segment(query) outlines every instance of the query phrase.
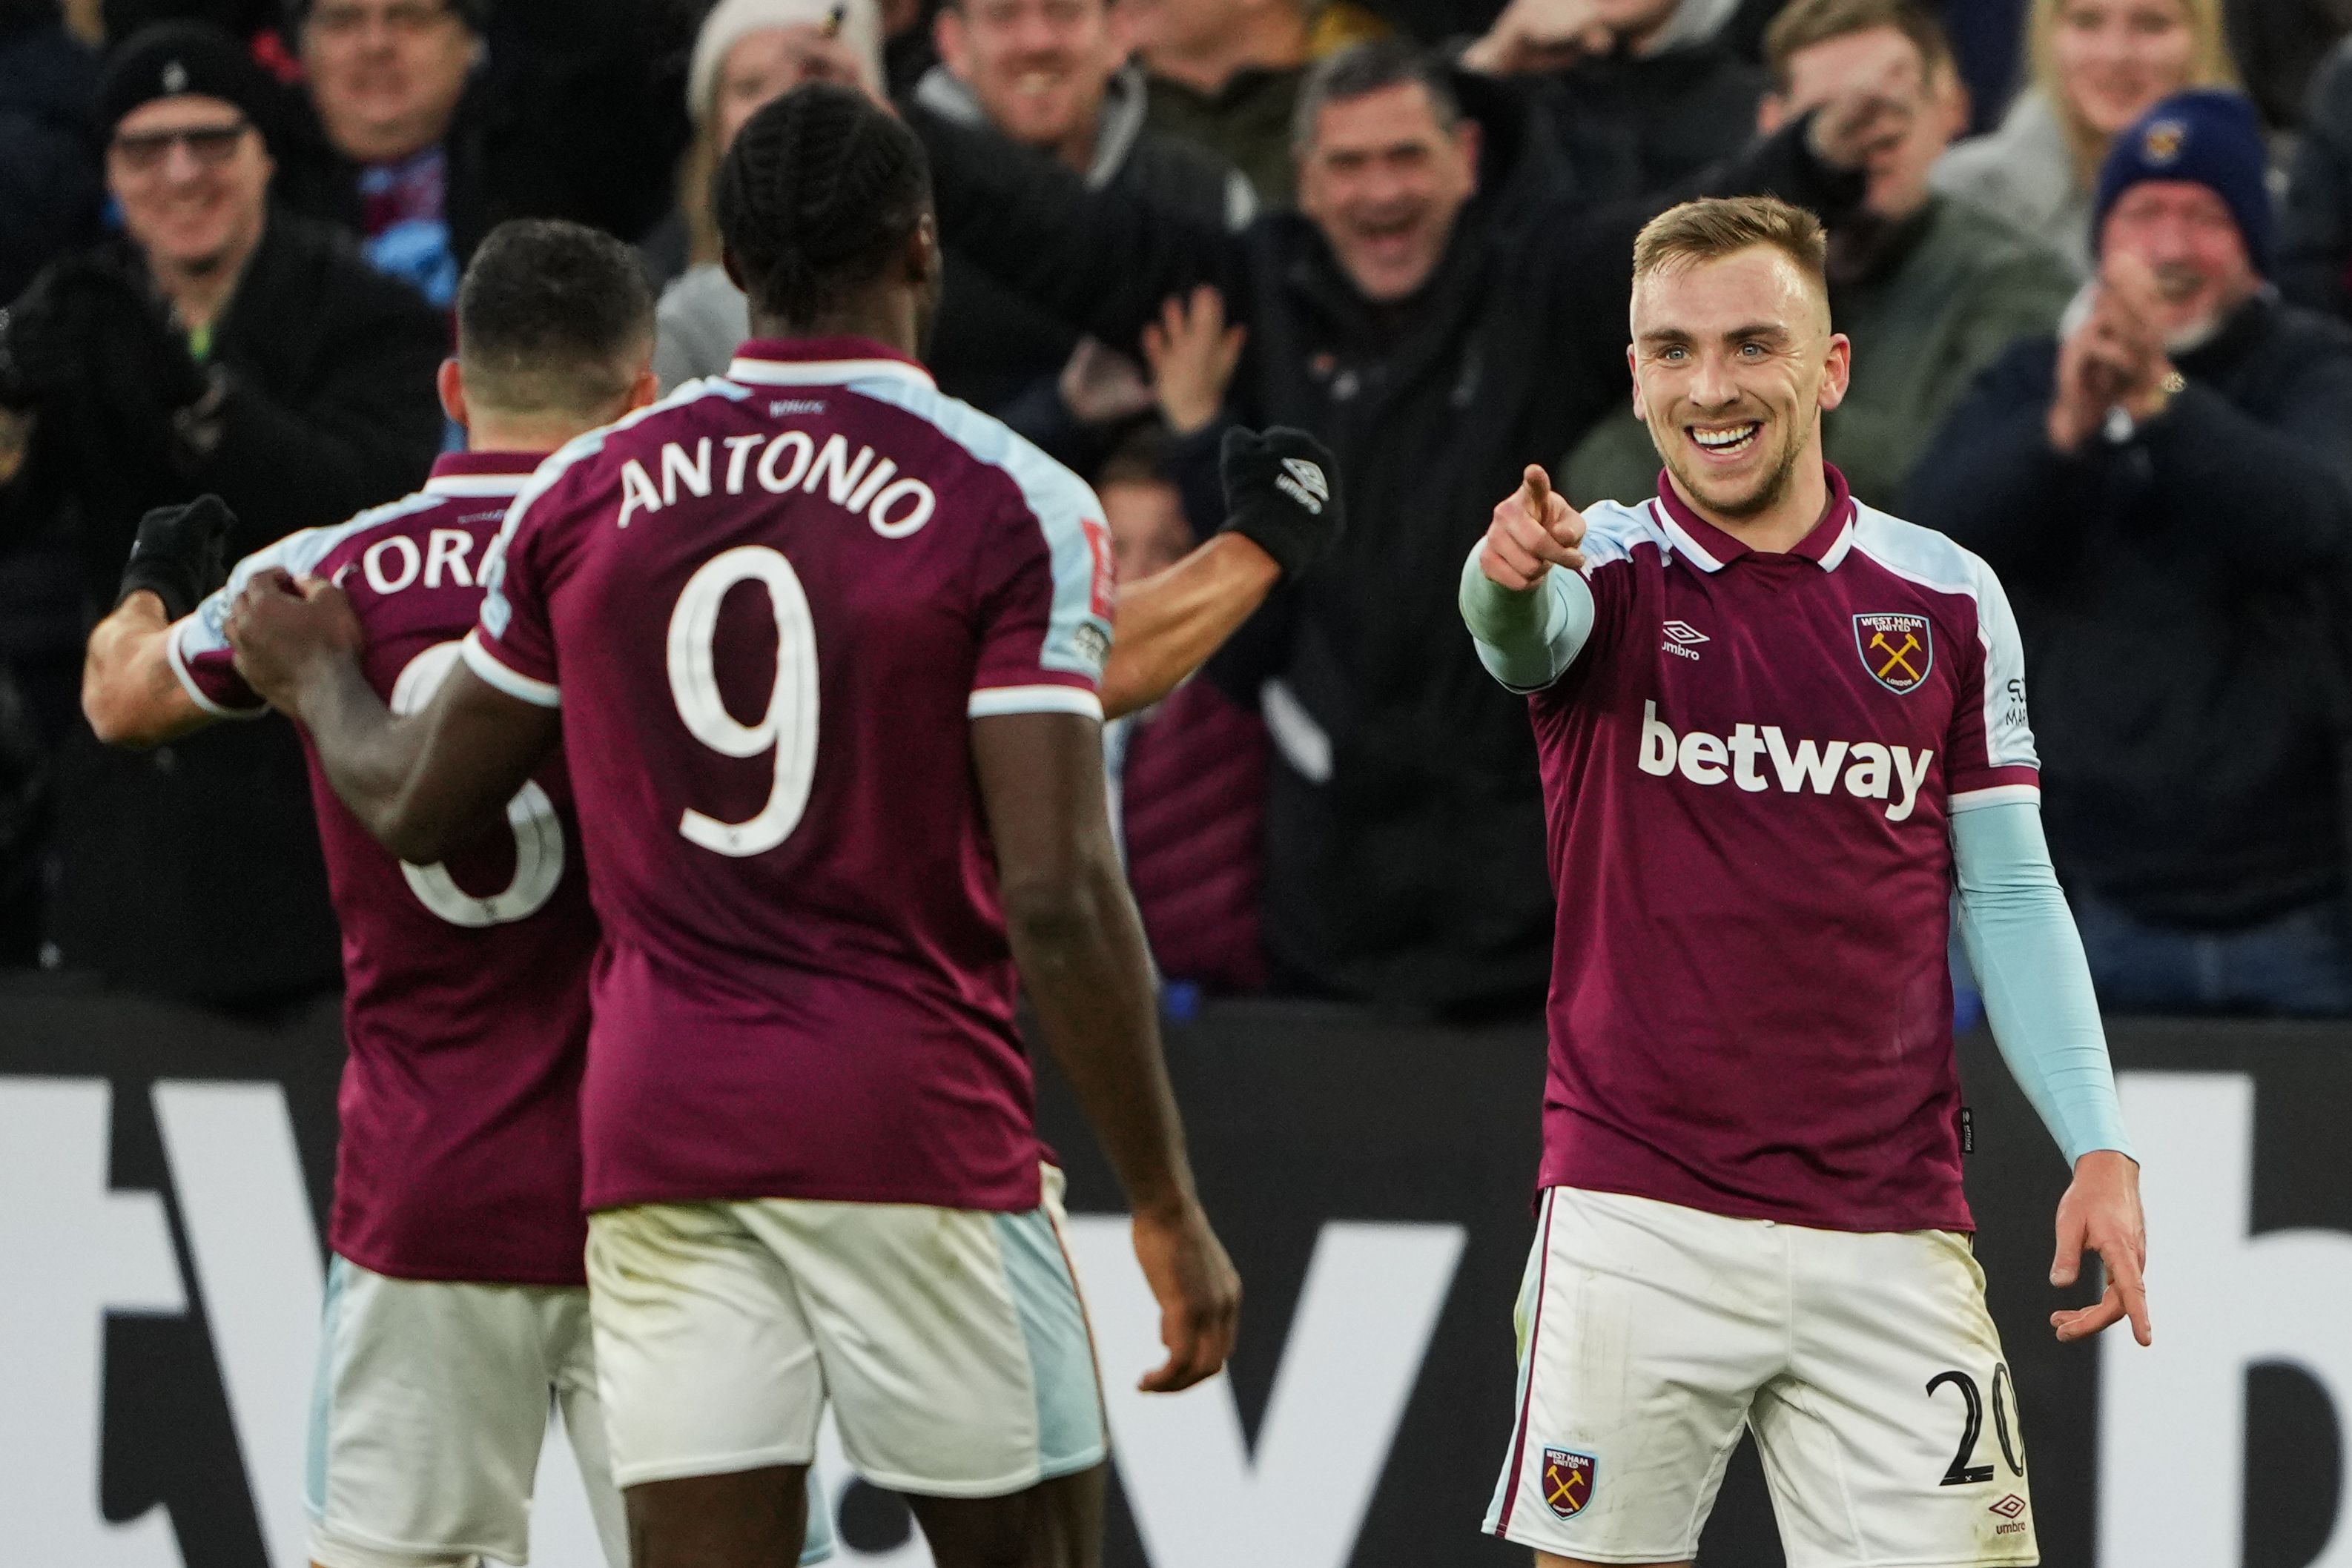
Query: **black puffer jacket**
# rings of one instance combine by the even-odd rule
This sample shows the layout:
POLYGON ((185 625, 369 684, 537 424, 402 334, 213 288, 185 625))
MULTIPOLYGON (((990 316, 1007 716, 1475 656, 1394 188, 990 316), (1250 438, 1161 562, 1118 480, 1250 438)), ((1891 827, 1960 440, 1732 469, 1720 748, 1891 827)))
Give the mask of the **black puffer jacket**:
MULTIPOLYGON (((334 232, 277 211, 212 335, 210 358, 227 381, 218 444, 202 455, 186 449, 164 411, 112 388, 83 388, 39 405, 26 473, 0 494, 0 543, 63 555, 79 564, 85 620, 109 608, 142 511, 210 490, 223 496, 240 520, 227 545, 232 560, 300 528, 331 524, 411 490, 424 478, 443 434, 433 375, 447 346, 446 324, 405 285, 377 274, 334 232)), ((226 726, 148 754, 108 750, 77 720, 57 765, 56 813, 62 869, 50 925, 66 960, 138 990, 224 1003, 252 1002, 340 983, 339 937, 326 894, 304 763, 290 727, 277 718, 226 726)), ((114 261, 136 268, 136 253, 114 245, 114 261)))
MULTIPOLYGON (((1454 605, 1460 564, 1528 461, 1548 461, 1626 394, 1625 346, 1632 236, 1652 207, 1592 208, 1556 155, 1548 126, 1510 86, 1465 74, 1456 89, 1485 132, 1480 193, 1464 212, 1436 274, 1412 300, 1378 307, 1357 293, 1314 224, 1293 210, 1267 213, 1231 237, 1109 193, 1092 193, 1042 159, 1013 159, 917 111, 912 119, 931 148, 944 235, 1027 298, 1115 346, 1131 345, 1167 296, 1203 280, 1218 284, 1250 337, 1231 395, 1237 418, 1310 428, 1335 451, 1349 497, 1349 526, 1337 555, 1267 608, 1230 651, 1229 683, 1255 697, 1259 675, 1280 683, 1268 711, 1279 753, 1269 790, 1265 929, 1272 956, 1295 985, 1404 1007, 1450 1011, 1536 1001, 1546 985, 1552 930, 1541 803, 1526 706, 1481 668, 1454 605)), ((1799 124, 1719 180, 1722 189, 1767 190, 1837 209, 1859 198, 1859 181, 1831 177, 1811 160, 1799 124)))
POLYGON ((2210 343, 2176 361, 2189 383, 2162 417, 2119 446, 2095 435, 2079 456, 2056 454, 2043 434, 2059 345, 2050 337, 2023 340, 1984 373, 1927 449, 1905 493, 1906 515, 1979 551, 2001 577, 2021 625, 2050 841, 2062 872, 2146 920, 2189 928, 2229 929, 2325 899, 2344 886, 2345 647, 2352 564, 2352 329, 2307 311, 2255 300, 2210 343))

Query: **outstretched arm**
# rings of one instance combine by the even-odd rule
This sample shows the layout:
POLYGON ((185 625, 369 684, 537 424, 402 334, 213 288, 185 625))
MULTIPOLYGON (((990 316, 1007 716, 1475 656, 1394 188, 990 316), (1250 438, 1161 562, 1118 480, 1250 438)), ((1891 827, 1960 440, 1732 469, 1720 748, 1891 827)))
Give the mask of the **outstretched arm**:
POLYGON ((1226 533, 1212 538, 1171 566, 1119 590, 1114 614, 1115 639, 1104 670, 1100 696, 1106 719, 1129 715, 1159 702, 1202 665, 1262 603, 1284 573, 1267 551, 1239 534, 1226 533))
POLYGON ((1279 580, 1299 576, 1339 538, 1344 528, 1344 494, 1328 449, 1302 431, 1277 426, 1262 433, 1234 427, 1223 434, 1221 465, 1226 517, 1218 534, 1172 566, 1120 590, 1115 611, 1113 648, 1104 669, 1101 695, 1106 717, 1117 717, 1156 703, 1204 663, 1262 603, 1279 580))
POLYGON ((1487 534, 1465 561, 1458 594, 1459 607, 1483 664, 1504 685, 1521 694, 1541 690, 1556 682, 1579 654, 1594 624, 1596 611, 1591 590, 1582 577, 1584 524, 1580 515, 1550 487, 1549 476, 1539 465, 1528 465, 1520 489, 1495 508, 1487 534))
POLYGON ((80 695, 84 712, 100 741, 114 746, 152 747, 194 733, 215 721, 184 689, 171 664, 167 646, 172 626, 161 599, 152 590, 132 592, 93 629, 87 644, 80 695))
POLYGON ((239 671, 257 693, 308 728, 322 769, 339 798, 385 848, 411 864, 442 862, 498 821, 508 801, 561 741, 560 713, 499 691, 459 662, 424 709, 395 719, 357 665, 362 632, 341 590, 312 579, 297 584, 278 571, 257 577, 239 596, 227 624, 239 671))
POLYGON ((197 695, 196 677, 174 667, 171 643, 174 622, 208 604, 224 580, 225 544, 236 518, 217 497, 206 495, 186 504, 151 509, 141 519, 114 610, 93 629, 86 646, 81 697, 86 716, 100 741, 112 745, 151 747, 193 733, 230 710, 197 695))
POLYGON ((1138 914, 1127 887, 1108 823, 1098 723, 1067 713, 1018 713, 974 719, 971 741, 1013 956, 1046 1040, 1119 1177, 1132 1207, 1135 1249, 1160 1306, 1168 1362, 1141 1380, 1147 1391, 1171 1392, 1197 1383, 1223 1367, 1235 1334, 1240 1283, 1196 1197, 1181 1123, 1160 1049, 1150 963, 1138 914))
POLYGON ((2081 941, 2050 861, 2037 804, 2021 800, 1958 811, 1951 820, 1962 938, 2004 1061, 2074 1168, 2074 1179, 2059 1208, 2053 1285, 2074 1284, 2084 1249, 2097 1252, 2108 1276, 2102 1300, 2092 1307, 2053 1313, 2052 1322, 2062 1342, 2085 1338, 2127 1317, 2140 1344, 2152 1343, 2144 1284, 2146 1237, 2138 1194, 2137 1166, 2124 1128, 2097 1006, 2081 941))

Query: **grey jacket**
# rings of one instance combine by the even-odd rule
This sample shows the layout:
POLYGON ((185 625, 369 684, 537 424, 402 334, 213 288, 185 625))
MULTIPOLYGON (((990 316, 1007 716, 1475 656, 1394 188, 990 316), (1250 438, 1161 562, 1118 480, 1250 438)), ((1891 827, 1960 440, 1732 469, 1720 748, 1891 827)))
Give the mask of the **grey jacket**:
POLYGON ((2073 152, 2055 110, 2038 89, 2029 89, 2020 95, 1997 130, 1954 145, 1936 165, 1930 179, 1937 191, 1968 198, 2057 248, 2080 271, 2087 275, 2095 268, 2091 233, 2093 193, 2077 183, 2073 152))

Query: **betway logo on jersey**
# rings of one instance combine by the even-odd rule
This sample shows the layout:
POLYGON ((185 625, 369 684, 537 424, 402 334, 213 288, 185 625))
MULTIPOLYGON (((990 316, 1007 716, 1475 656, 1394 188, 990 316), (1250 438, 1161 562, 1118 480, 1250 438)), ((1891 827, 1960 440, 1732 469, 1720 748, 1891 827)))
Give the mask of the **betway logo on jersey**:
POLYGON ((1642 771, 1663 778, 1678 774, 1694 783, 1710 787, 1729 781, 1744 791, 1761 791, 1777 786, 1782 792, 1828 795, 1840 787, 1856 799, 1888 801, 1884 813, 1889 821, 1903 821, 1912 814, 1935 752, 1868 741, 1797 739, 1792 745, 1779 726, 1738 723, 1728 737, 1694 729, 1679 735, 1657 716, 1654 700, 1645 703, 1638 764, 1642 771))
POLYGON ((843 435, 834 433, 820 446, 809 434, 793 428, 774 435, 748 434, 727 437, 719 444, 726 454, 714 472, 713 441, 706 435, 694 443, 691 452, 680 442, 666 442, 658 453, 659 484, 641 461, 632 456, 621 465, 622 501, 616 525, 625 528, 638 513, 655 513, 677 503, 681 488, 690 497, 709 497, 719 487, 728 496, 742 496, 753 482, 767 494, 815 493, 822 482, 828 500, 852 513, 864 515, 874 531, 887 538, 902 538, 918 531, 929 520, 937 502, 932 487, 919 478, 897 476, 898 465, 865 445, 852 455, 843 435))

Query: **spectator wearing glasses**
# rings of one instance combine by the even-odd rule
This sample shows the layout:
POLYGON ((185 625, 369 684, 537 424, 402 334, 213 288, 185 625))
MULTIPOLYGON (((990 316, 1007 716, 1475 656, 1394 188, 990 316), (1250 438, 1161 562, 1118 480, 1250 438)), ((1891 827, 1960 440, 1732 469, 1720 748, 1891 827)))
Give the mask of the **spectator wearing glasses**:
MULTIPOLYGON (((60 567, 59 657, 68 659, 91 618, 110 609, 143 512, 208 490, 223 496, 240 520, 226 546, 233 557, 405 493, 423 479, 443 433, 434 378, 447 340, 443 320, 406 286, 376 274, 334 232, 270 207, 272 156, 255 125, 271 89, 227 35, 198 24, 165 24, 131 37, 110 64, 99 94, 109 189, 121 210, 124 237, 52 263, 0 321, 0 542, 60 567)), ((229 1003, 257 1002, 336 983, 338 944, 309 822, 309 795, 299 752, 283 724, 236 726, 145 757, 105 753, 78 717, 68 718, 58 764, 59 882, 49 926, 63 958, 142 989, 229 1003)), ((70 666, 31 658, 20 674, 46 712, 74 715, 70 666)))
POLYGON ((624 0, 502 0, 493 10, 484 0, 292 0, 293 39, 307 81, 309 120, 286 167, 280 196, 294 208, 362 234, 372 261, 413 281, 437 305, 450 305, 461 267, 490 227, 512 216, 570 217, 635 242, 664 218, 688 130, 680 109, 683 28, 671 26, 670 9, 624 0))

